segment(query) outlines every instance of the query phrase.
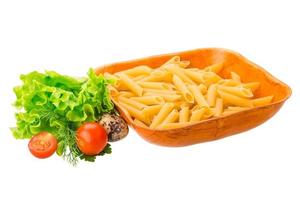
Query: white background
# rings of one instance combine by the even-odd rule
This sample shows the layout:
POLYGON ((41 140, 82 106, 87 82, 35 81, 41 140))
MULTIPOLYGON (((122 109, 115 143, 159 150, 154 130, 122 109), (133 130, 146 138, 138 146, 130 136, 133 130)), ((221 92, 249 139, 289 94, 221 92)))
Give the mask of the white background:
POLYGON ((182 1, 113 1, 64 1, 0 0, 0 87, 1 91, 0 170, 0 199, 172 199, 300 199, 300 173, 299 154, 300 150, 299 111, 299 82, 300 8, 295 1, 182 1), (14 126, 14 109, 11 105, 15 98, 11 88, 19 83, 19 75, 34 70, 55 70, 64 74, 80 76, 85 75, 89 67, 95 67, 103 64, 158 54, 193 49, 202 47, 222 47, 235 50, 266 69, 281 80, 291 86, 293 94, 277 115, 263 125, 241 134, 216 141, 182 148, 171 148, 161 147, 147 143, 132 130, 127 138, 112 145, 113 151, 111 155, 100 158, 94 163, 82 163, 75 168, 56 156, 43 160, 36 159, 28 152, 26 140, 14 140, 8 128, 14 126))

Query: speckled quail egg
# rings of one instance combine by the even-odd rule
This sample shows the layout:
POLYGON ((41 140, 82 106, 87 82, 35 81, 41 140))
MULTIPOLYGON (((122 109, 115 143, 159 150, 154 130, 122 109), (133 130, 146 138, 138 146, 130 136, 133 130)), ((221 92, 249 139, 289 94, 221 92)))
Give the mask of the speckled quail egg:
POLYGON ((128 135, 128 126, 127 124, 122 117, 115 114, 111 114, 105 113, 101 118, 99 122, 99 124, 103 126, 106 131, 108 135, 109 142, 114 142, 122 139, 128 135))

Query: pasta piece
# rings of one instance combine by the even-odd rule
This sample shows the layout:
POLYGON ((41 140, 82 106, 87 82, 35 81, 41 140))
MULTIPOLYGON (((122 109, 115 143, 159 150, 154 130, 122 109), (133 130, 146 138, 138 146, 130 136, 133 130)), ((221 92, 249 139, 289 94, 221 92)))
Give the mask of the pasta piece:
POLYGON ((195 68, 189 68, 185 70, 190 71, 203 73, 204 71, 204 70, 199 68, 193 67, 195 68))
POLYGON ((190 103, 189 103, 184 100, 180 100, 175 102, 174 103, 176 108, 179 109, 183 108, 184 107, 188 107, 188 108, 192 106, 194 104, 190 103))
POLYGON ((130 76, 137 77, 135 76, 145 75, 149 75, 152 71, 153 69, 147 66, 143 65, 135 67, 134 68, 123 71, 123 73, 124 73, 130 76))
POLYGON ((169 72, 165 70, 161 69, 156 69, 158 70, 154 70, 150 75, 150 76, 143 79, 141 80, 145 82, 147 81, 151 81, 160 82, 160 81, 167 82, 172 82, 172 74, 169 72))
POLYGON ((175 86, 180 92, 185 100, 189 103, 193 103, 194 102, 194 98, 192 94, 188 89, 182 80, 176 75, 174 75, 173 78, 173 82, 175 86))
POLYGON ((210 85, 208 90, 207 93, 207 102, 209 106, 214 107, 216 102, 217 90, 217 86, 215 84, 211 84, 213 85, 210 85))
POLYGON ((150 123, 150 119, 143 115, 141 111, 125 103, 121 102, 118 103, 122 106, 120 107, 123 107, 126 111, 127 109, 127 111, 130 115, 131 116, 138 119, 139 120, 143 122, 147 125, 151 124, 150 123))
POLYGON ((268 96, 252 99, 254 97, 253 93, 259 88, 260 84, 259 82, 242 83, 239 75, 234 72, 230 72, 231 79, 223 79, 217 74, 223 70, 223 63, 218 63, 208 66, 203 69, 193 67, 189 67, 190 61, 181 61, 179 56, 174 56, 159 67, 155 69, 143 65, 113 74, 108 73, 104 73, 104 77, 115 80, 114 85, 109 85, 108 88, 110 96, 114 102, 122 108, 125 113, 133 118, 134 125, 156 129, 166 129, 179 128, 191 125, 202 120, 208 119, 214 116, 216 117, 225 116, 251 108, 254 106, 261 106, 266 105, 272 102, 274 96, 268 96))
POLYGON ((242 84, 238 81, 237 81, 230 79, 223 79, 218 82, 219 85, 230 86, 239 86, 242 84))
POLYGON ((159 94, 178 94, 178 92, 173 90, 167 90, 163 89, 165 90, 155 89, 144 88, 144 91, 147 92, 159 94))
POLYGON ((179 121, 180 123, 184 122, 188 122, 189 120, 189 107, 185 106, 184 108, 183 106, 179 112, 179 121))
POLYGON ((201 107, 197 104, 193 106, 191 110, 191 111, 200 110, 198 109, 203 108, 201 107))
POLYGON ((160 96, 143 96, 139 97, 131 97, 130 99, 137 101, 146 105, 164 104, 163 103, 165 102, 163 98, 160 96))
POLYGON ((185 70, 173 64, 168 64, 170 65, 165 66, 166 69, 174 75, 176 75, 184 82, 191 84, 195 84, 195 82, 191 80, 188 76, 186 76, 184 72, 185 70))
POLYGON ((118 95, 118 97, 129 97, 127 98, 135 96, 135 94, 131 92, 127 91, 120 91, 118 95))
POLYGON ((234 106, 228 106, 227 110, 230 111, 241 111, 249 109, 248 107, 244 107, 234 106))
POLYGON ((148 126, 141 121, 136 118, 135 118, 133 122, 134 124, 145 128, 148 128, 148 126))
POLYGON ((169 114, 162 122, 159 126, 164 125, 162 124, 172 123, 178 121, 179 115, 178 110, 174 109, 169 113, 169 114))
POLYGON ((196 71, 196 70, 187 69, 183 71, 185 75, 189 77, 191 79, 196 83, 198 84, 203 83, 204 83, 204 81, 202 77, 203 74, 204 73, 199 70, 196 71))
POLYGON ((138 82, 139 85, 144 88, 155 89, 167 90, 171 90, 173 89, 172 85, 167 83, 161 82, 138 82))
POLYGON ((195 124, 195 122, 182 122, 180 123, 170 123, 164 124, 159 127, 161 129, 175 129, 189 126, 195 124))
POLYGON ((159 112, 153 119, 152 123, 150 124, 150 128, 156 128, 166 117, 171 111, 174 107, 174 104, 172 103, 165 103, 162 108, 159 112))
POLYGON ((222 86, 218 86, 218 89, 234 95, 236 95, 240 97, 249 98, 253 97, 253 94, 251 90, 246 88, 240 87, 236 87, 222 86))
POLYGON ((227 104, 232 105, 244 107, 253 107, 253 104, 251 100, 240 97, 223 91, 219 90, 218 89, 218 93, 220 96, 224 101, 224 103, 229 103, 227 104))
POLYGON ((223 63, 216 63, 218 64, 214 64, 209 66, 204 69, 204 71, 218 73, 223 69, 223 63))
POLYGON ((162 93, 158 94, 160 93, 145 92, 145 94, 143 95, 148 96, 158 96, 163 98, 165 100, 163 101, 170 102, 174 102, 180 100, 182 98, 181 95, 173 94, 164 94, 162 93))
POLYGON ((200 91, 202 94, 206 94, 207 92, 207 86, 203 84, 201 84, 197 87, 199 87, 200 91))
POLYGON ((192 112, 190 119, 190 122, 196 122, 201 120, 203 115, 204 115, 205 112, 207 108, 203 107, 199 109, 192 112))
POLYGON ((230 72, 231 76, 232 79, 236 81, 241 82, 241 78, 240 77, 237 73, 233 72, 230 72))
POLYGON ((137 82, 145 78, 146 77, 148 76, 145 75, 138 75, 140 76, 133 77, 132 80, 135 80, 133 81, 137 82))
POLYGON ((173 57, 167 61, 162 65, 160 66, 163 67, 169 64, 178 64, 180 61, 180 57, 179 56, 175 56, 173 57))
POLYGON ((225 116, 233 114, 238 112, 239 111, 229 110, 225 110, 222 114, 222 116, 225 116))
POLYGON ((153 116, 157 114, 161 109, 162 108, 162 104, 158 105, 149 106, 145 107, 142 111, 142 114, 148 116, 150 119, 154 117, 153 116))
POLYGON ((108 85, 108 87, 109 93, 111 97, 114 97, 119 95, 119 91, 114 87, 110 85, 108 85))
POLYGON ((252 100, 252 101, 255 107, 256 106, 263 106, 268 104, 272 102, 273 98, 273 96, 267 96, 265 97, 257 98, 252 100))
POLYGON ((208 86, 215 83, 219 82, 222 78, 213 72, 206 72, 202 74, 202 78, 204 82, 204 84, 208 86))
POLYGON ((209 107, 209 106, 204 97, 197 86, 193 85, 190 85, 189 88, 193 95, 195 99, 195 100, 200 107, 209 107))
POLYGON ((218 117, 222 115, 223 109, 223 100, 221 98, 217 98, 215 106, 215 111, 214 116, 218 117))
POLYGON ((105 78, 114 80, 114 82, 113 86, 118 87, 116 88, 120 87, 121 83, 120 79, 118 77, 107 72, 106 72, 103 74, 105 78))
POLYGON ((119 76, 122 81, 122 82, 127 88, 138 96, 142 96, 143 92, 143 90, 141 86, 140 86, 126 75, 127 74, 121 73, 117 76, 119 76))
POLYGON ((260 84, 259 82, 251 82, 247 83, 243 83, 242 86, 245 88, 251 89, 252 92, 254 92, 259 88, 260 84))
POLYGON ((207 119, 213 116, 214 114, 214 113, 213 109, 209 108, 206 108, 206 109, 201 119, 203 119, 201 120, 207 119))
POLYGON ((131 106, 140 110, 141 110, 146 107, 148 106, 132 99, 129 99, 125 97, 119 97, 119 102, 122 102, 127 104, 131 106))
POLYGON ((186 107, 190 108, 193 104, 186 102, 182 102, 182 104, 180 106, 181 108, 186 107))
POLYGON ((180 61, 179 64, 180 67, 185 68, 186 68, 190 65, 190 61, 180 61))

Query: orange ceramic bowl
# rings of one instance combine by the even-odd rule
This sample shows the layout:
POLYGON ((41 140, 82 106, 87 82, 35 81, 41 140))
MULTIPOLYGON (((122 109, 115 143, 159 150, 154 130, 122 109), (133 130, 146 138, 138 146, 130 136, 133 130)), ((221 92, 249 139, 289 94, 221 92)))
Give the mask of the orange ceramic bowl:
POLYGON ((128 124, 133 127, 140 136, 147 141, 158 145, 169 146, 184 146, 218 139, 239 133, 248 130, 257 126, 269 119, 280 109, 283 104, 291 95, 291 89, 285 84, 277 79, 261 67, 248 60, 244 57, 237 53, 226 49, 216 48, 206 48, 180 52, 148 57, 134 60, 105 65, 94 70, 98 74, 108 72, 113 73, 132 68, 139 65, 146 65, 155 68, 161 65, 172 57, 178 55, 183 60, 190 60, 191 66, 201 68, 217 63, 224 62, 224 67, 221 73, 221 77, 228 77, 231 71, 237 72, 240 76, 243 82, 248 82, 257 81, 261 83, 260 88, 254 93, 255 97, 274 95, 273 102, 268 105, 254 108, 229 115, 222 117, 207 119, 186 127, 176 129, 164 130, 156 130, 139 126, 134 124, 130 116, 117 104, 116 105, 119 111, 128 124))

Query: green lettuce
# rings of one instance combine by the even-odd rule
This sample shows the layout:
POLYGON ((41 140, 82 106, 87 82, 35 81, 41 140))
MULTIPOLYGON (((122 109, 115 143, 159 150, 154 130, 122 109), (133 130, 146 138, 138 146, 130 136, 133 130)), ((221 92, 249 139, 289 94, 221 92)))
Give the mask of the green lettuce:
MULTIPOLYGON (((20 110, 16 114, 16 127, 12 128, 12 132, 15 138, 20 139, 30 138, 34 135, 42 131, 48 131, 55 135, 58 139, 60 144, 59 148, 63 155, 67 155, 67 151, 79 151, 74 145, 75 136, 74 135, 77 128, 84 122, 96 121, 104 113, 111 112, 114 110, 114 106, 109 97, 107 85, 113 83, 113 80, 106 79, 101 75, 97 76, 91 68, 88 72, 88 77, 84 79, 80 79, 58 74, 53 71, 48 71, 41 73, 35 71, 25 75, 20 75, 23 84, 14 88, 16 97, 15 106, 20 110)), ((74 157, 82 157, 79 152, 75 152, 74 157)))

